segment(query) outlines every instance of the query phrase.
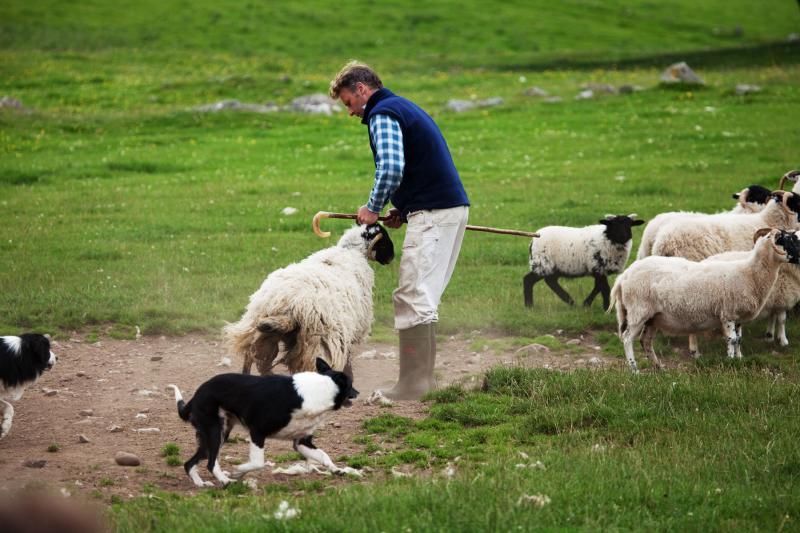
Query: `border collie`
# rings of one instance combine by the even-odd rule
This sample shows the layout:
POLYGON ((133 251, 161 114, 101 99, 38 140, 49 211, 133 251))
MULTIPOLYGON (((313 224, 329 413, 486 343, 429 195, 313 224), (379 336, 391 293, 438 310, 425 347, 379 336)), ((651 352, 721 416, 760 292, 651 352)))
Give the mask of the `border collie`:
POLYGON ((26 388, 34 383, 44 371, 50 369, 55 363, 57 358, 50 348, 50 339, 44 335, 32 333, 28 333, 17 336, 0 336, 0 415, 0 440, 9 433, 12 423, 14 412, 13 406, 5 400, 17 401, 21 398, 26 388))
POLYGON ((217 375, 199 386, 192 399, 185 403, 177 386, 168 385, 174 392, 180 418, 191 423, 196 430, 198 450, 184 465, 185 471, 197 487, 213 486, 213 482, 204 482, 199 475, 197 464, 207 458, 209 471, 225 486, 232 481, 231 474, 220 469, 218 458, 221 445, 228 437, 234 426, 239 423, 250 432, 249 462, 237 466, 232 476, 237 480, 249 472, 265 467, 264 448, 266 439, 292 440, 294 449, 303 455, 307 461, 316 461, 334 473, 342 473, 346 471, 336 466, 324 451, 315 447, 312 441, 314 430, 321 425, 330 412, 351 404, 350 400, 359 394, 352 386, 352 380, 342 372, 334 371, 324 360, 316 358, 317 372, 301 372, 291 376, 275 375, 259 376, 231 373, 217 375))

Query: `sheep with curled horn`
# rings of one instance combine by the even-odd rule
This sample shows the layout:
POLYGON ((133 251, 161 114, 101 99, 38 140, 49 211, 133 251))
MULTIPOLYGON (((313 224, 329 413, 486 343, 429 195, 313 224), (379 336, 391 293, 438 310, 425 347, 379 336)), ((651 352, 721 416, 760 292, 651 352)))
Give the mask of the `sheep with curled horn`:
POLYGON ((335 370, 352 374, 350 355, 352 348, 364 340, 370 331, 373 318, 373 297, 374 274, 369 259, 384 265, 391 262, 394 256, 393 244, 385 228, 379 224, 355 226, 346 231, 336 245, 319 251, 301 261, 271 272, 257 291, 253 293, 241 319, 224 327, 224 339, 230 350, 243 358, 243 373, 248 374, 254 362, 261 374, 271 373, 276 363, 282 345, 283 349, 282 361, 292 373, 314 370, 317 356, 321 356, 335 370))

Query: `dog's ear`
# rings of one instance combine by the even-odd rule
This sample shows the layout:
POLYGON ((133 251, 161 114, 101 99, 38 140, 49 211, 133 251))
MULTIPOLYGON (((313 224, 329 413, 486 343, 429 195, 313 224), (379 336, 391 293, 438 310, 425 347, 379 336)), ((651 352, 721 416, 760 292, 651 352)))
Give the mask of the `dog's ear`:
POLYGON ((318 373, 322 374, 326 372, 328 372, 332 370, 330 366, 328 365, 326 361, 321 358, 317 357, 319 358, 316 358, 316 369, 318 373))

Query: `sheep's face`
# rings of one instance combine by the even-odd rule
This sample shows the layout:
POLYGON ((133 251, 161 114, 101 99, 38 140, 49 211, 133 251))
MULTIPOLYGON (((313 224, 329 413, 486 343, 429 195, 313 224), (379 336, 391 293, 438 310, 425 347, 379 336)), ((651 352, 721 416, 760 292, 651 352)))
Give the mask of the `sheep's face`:
POLYGON ((624 244, 632 239, 632 226, 637 226, 643 224, 644 220, 636 220, 634 215, 607 215, 605 219, 602 219, 598 222, 606 226, 605 235, 612 242, 618 244, 624 244))
POLYGON ((772 195, 772 191, 760 185, 753 184, 749 186, 744 190, 742 192, 733 194, 732 197, 738 200, 742 194, 746 194, 744 202, 762 205, 767 203, 772 195))
POLYGON ((364 227, 362 237, 368 245, 368 258, 374 260, 383 265, 389 264, 394 259, 394 248, 393 243, 386 229, 381 224, 373 224, 364 227))
POLYGON ((787 254, 789 263, 796 264, 800 264, 800 240, 797 235, 797 232, 791 231, 784 231, 780 230, 775 237, 775 244, 785 250, 787 254))

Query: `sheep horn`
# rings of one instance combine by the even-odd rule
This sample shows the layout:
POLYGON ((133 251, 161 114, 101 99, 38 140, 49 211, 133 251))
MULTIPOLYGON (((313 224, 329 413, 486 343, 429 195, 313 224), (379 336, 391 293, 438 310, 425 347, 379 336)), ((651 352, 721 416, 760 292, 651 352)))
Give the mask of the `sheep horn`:
POLYGON ((745 207, 747 197, 749 192, 749 188, 745 188, 739 193, 738 198, 739 204, 743 207, 745 207))
POLYGON ((374 259, 373 252, 374 247, 377 243, 383 236, 382 234, 378 234, 371 240, 367 250, 367 257, 374 259))
POLYGON ((800 177, 800 170, 792 170, 783 175, 779 183, 779 189, 783 189, 784 185, 787 180, 789 181, 796 182, 798 181, 798 177, 800 177))
POLYGON ((769 234, 772 230, 771 228, 765 227, 766 228, 762 228, 758 229, 754 234, 753 239, 754 244, 759 239, 765 235, 769 234))
POLYGON ((632 220, 636 219, 637 216, 639 216, 635 213, 632 213, 628 215, 628 219, 629 218, 632 220))
POLYGON ((793 196, 793 192, 786 191, 783 195, 783 203, 782 201, 783 206, 787 211, 791 211, 790 207, 788 205, 788 201, 791 196, 793 196))

